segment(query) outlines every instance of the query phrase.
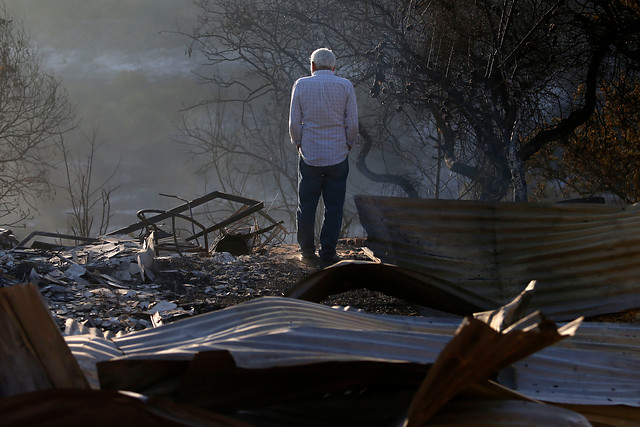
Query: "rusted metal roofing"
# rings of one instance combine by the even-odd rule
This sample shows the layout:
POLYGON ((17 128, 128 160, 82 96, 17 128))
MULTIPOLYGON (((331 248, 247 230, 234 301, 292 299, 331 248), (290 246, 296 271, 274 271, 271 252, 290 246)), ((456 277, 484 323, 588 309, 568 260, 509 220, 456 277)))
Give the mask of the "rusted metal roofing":
POLYGON ((357 195, 355 199, 361 223, 367 234, 367 244, 383 262, 419 271, 428 277, 434 287, 442 287, 459 296, 461 303, 492 309, 511 301, 530 280, 538 280, 539 288, 531 307, 556 320, 567 320, 581 315, 590 316, 640 307, 640 205, 620 207, 608 205, 580 204, 487 203, 471 201, 412 199, 357 195))

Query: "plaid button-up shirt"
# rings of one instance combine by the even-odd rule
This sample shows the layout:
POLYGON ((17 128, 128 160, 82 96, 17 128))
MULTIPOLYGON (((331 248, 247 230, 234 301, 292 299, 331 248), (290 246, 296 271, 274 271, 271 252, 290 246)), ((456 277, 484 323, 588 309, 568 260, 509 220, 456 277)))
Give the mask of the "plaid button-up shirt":
POLYGON ((358 114, 355 93, 353 85, 349 80, 335 76, 331 70, 317 70, 310 76, 298 79, 293 86, 290 106, 289 127, 291 142, 300 148, 300 152, 305 163, 311 166, 328 166, 340 163, 347 157, 350 149, 357 142, 358 132, 358 114))

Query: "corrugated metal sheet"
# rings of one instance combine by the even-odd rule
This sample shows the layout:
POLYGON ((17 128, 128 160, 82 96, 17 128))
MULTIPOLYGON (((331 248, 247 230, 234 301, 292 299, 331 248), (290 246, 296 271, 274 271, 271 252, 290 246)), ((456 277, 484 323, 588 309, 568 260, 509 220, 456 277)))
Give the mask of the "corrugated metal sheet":
POLYGON ((285 298, 265 297, 221 310, 186 319, 157 328, 131 333, 114 339, 115 343, 127 357, 144 357, 171 354, 173 358, 181 354, 187 358, 198 352, 212 350, 231 350, 238 366, 249 368, 275 367, 322 361, 377 360, 409 360, 421 363, 430 363, 450 339, 458 324, 458 320, 437 319, 431 320, 415 317, 377 316, 361 312, 336 310, 323 305, 285 298), (427 334, 431 339, 427 342, 420 342, 418 338, 427 334))
MULTIPOLYGON (((282 363, 290 349, 296 354, 301 350, 321 354, 320 359, 307 359, 303 365, 283 365, 276 367, 268 364, 252 369, 240 367, 234 362, 239 342, 228 336, 227 341, 214 343, 223 350, 198 351, 191 360, 174 360, 171 352, 163 352, 162 358, 139 355, 134 359, 121 359, 100 363, 99 368, 101 383, 104 388, 130 390, 147 395, 167 397, 216 411, 259 411, 266 405, 298 407, 300 401, 310 403, 314 401, 320 406, 293 423, 290 415, 281 414, 295 425, 318 419, 318 409, 326 417, 328 406, 345 409, 360 419, 342 425, 377 425, 384 417, 384 425, 396 425, 398 418, 405 418, 405 425, 422 425, 459 393, 480 382, 484 382, 499 369, 574 334, 581 321, 576 321, 559 328, 551 321, 536 313, 520 320, 518 307, 528 299, 519 297, 508 307, 501 308, 491 325, 473 317, 467 317, 460 324, 450 340, 436 356, 430 356, 434 363, 412 363, 397 357, 388 346, 395 344, 390 338, 402 334, 395 324, 377 338, 374 331, 364 331, 368 340, 351 333, 351 346, 343 344, 337 350, 338 362, 327 357, 326 338, 347 331, 343 326, 339 329, 314 330, 312 334, 306 334, 305 324, 291 326, 292 314, 302 307, 304 313, 309 314, 310 303, 297 304, 287 298, 267 319, 286 317, 287 325, 270 323, 274 330, 260 329, 258 334, 242 335, 241 344, 251 343, 252 359, 265 359, 264 350, 285 354, 277 360, 282 363), (367 413, 377 412, 376 419, 363 420, 359 410, 352 406, 354 399, 325 401, 324 396, 358 391, 378 390, 361 402, 367 413), (366 347, 376 359, 364 357, 362 349, 366 347), (291 334, 286 331, 292 331, 296 343, 281 338, 291 334), (299 326, 303 329, 303 334, 294 334, 299 326), (254 339, 259 333, 263 335, 264 341, 254 339), (383 410, 379 412, 380 402, 385 402, 383 410), (344 360, 345 355, 360 356, 344 360), (398 402, 397 391, 404 397, 398 402), (226 344, 231 344, 232 349, 223 349, 226 344)), ((508 416, 509 410, 519 411, 509 405, 492 414, 496 417, 508 416)), ((583 425, 590 425, 581 415, 566 413, 583 425)), ((414 326, 413 341, 427 343, 414 326)), ((263 299, 260 305, 276 305, 279 299, 263 299)), ((329 417, 332 421, 316 425, 335 424, 337 414, 329 417)), ((511 392, 510 399, 521 399, 521 395, 511 392)), ((325 315, 332 316, 331 309, 318 305, 326 310, 325 315)), ((537 419, 545 411, 541 404, 537 419)), ((417 352, 409 357, 426 357, 417 352)), ((183 346, 179 355, 183 356, 187 349, 183 346)), ((540 420, 527 425, 541 425, 540 420)), ((472 425, 477 425, 473 419, 468 418, 472 425)), ((532 284, 527 293, 535 289, 532 284)), ((249 319, 247 324, 256 324, 249 319)))
POLYGON ((556 320, 567 320, 582 315, 589 316, 619 311, 640 306, 640 205, 621 207, 590 204, 569 204, 547 205, 527 203, 489 203, 462 201, 395 198, 357 195, 355 199, 361 223, 367 232, 367 244, 383 262, 419 271, 431 278, 434 286, 444 287, 457 294, 462 301, 493 309, 511 300, 532 280, 538 280, 539 286, 531 307, 556 320))
MULTIPOLYGON (((183 320, 157 328, 133 333, 113 339, 126 358, 192 358, 196 353, 211 350, 229 350, 239 367, 260 368, 327 361, 374 361, 432 363, 454 334, 460 322, 455 319, 434 319, 418 317, 390 317, 350 311, 340 311, 323 305, 285 298, 265 297, 219 311, 183 320)), ((526 358, 501 374, 500 379, 513 389, 543 401, 558 403, 575 403, 593 405, 626 405, 640 407, 640 340, 636 326, 597 323, 582 325, 575 336, 526 358)))
POLYGON ((379 292, 405 301, 411 304, 421 306, 421 312, 426 307, 446 313, 465 315, 485 310, 469 301, 460 297, 459 293, 447 286, 443 286, 426 275, 417 271, 377 262, 348 260, 343 260, 330 267, 316 271, 300 280, 285 293, 287 297, 322 303, 328 296, 358 289, 366 289, 379 292))
POLYGON ((73 336, 65 336, 64 339, 86 377, 91 387, 95 389, 99 389, 99 381, 96 367, 96 363, 122 356, 123 354, 112 341, 107 339, 88 335, 75 335, 73 336))

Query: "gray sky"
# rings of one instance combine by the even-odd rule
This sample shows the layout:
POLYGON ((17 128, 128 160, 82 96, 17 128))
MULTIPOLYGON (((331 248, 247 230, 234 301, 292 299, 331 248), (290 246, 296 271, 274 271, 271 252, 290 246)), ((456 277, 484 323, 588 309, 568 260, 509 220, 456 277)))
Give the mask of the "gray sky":
MULTIPOLYGON (((205 193, 205 178, 192 175, 194 167, 187 164, 188 155, 172 141, 176 131, 173 126, 181 107, 195 103, 202 97, 203 88, 190 71, 199 64, 185 54, 184 40, 172 33, 181 28, 187 32, 195 23, 195 8, 189 0, 3 0, 10 14, 22 20, 43 61, 43 68, 60 79, 68 91, 72 103, 77 107, 82 129, 87 133, 98 130, 98 140, 103 143, 97 168, 103 174, 111 172, 121 162, 113 185, 122 185, 112 198, 118 214, 114 221, 125 225, 136 221, 135 211, 146 208, 166 208, 176 205, 176 201, 160 197, 157 193, 168 193, 191 199, 205 193)), ((41 230, 63 232, 64 226, 57 213, 66 202, 59 194, 55 203, 48 202, 40 212, 38 223, 31 227, 41 230)), ((86 142, 75 136, 75 153, 80 158, 86 158, 86 142)))

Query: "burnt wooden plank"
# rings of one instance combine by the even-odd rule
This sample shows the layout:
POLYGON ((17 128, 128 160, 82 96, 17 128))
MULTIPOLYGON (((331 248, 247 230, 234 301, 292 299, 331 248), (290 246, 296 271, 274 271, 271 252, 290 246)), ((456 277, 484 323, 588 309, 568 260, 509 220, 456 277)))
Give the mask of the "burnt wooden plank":
POLYGON ((31 284, 23 284, 0 289, 0 358, 3 368, 0 372, 0 395, 5 396, 28 391, 52 388, 90 388, 87 381, 45 305, 36 286, 31 284))

